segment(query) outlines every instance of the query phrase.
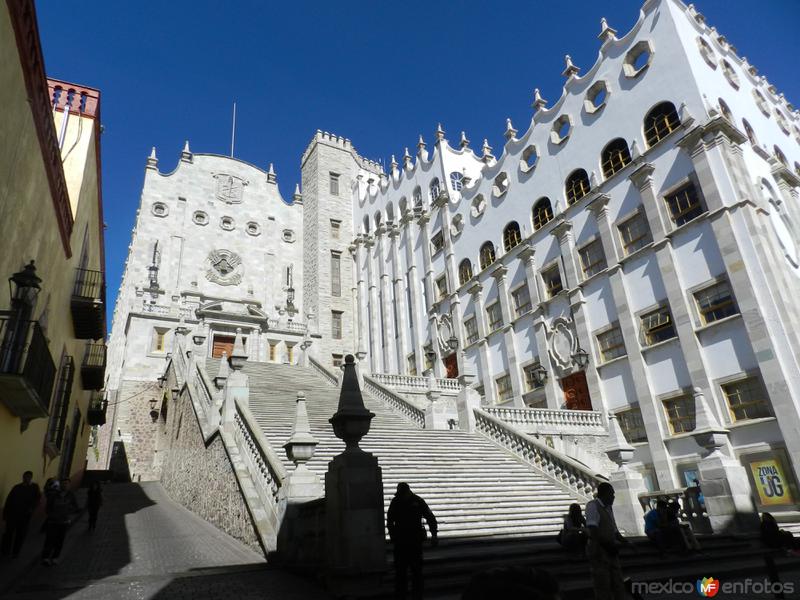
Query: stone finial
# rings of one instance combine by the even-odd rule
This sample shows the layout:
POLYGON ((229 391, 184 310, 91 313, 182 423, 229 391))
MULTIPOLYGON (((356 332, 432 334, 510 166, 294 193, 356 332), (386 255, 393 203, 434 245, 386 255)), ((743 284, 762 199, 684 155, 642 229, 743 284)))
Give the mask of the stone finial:
POLYGON ((426 142, 425 144, 422 134, 419 135, 419 140, 417 144, 417 154, 421 159, 425 160, 428 155, 426 148, 426 142))
POLYGON ((299 183, 296 183, 295 190, 293 196, 293 203, 295 204, 302 205, 303 203, 303 197, 300 191, 299 183))
POLYGON ((488 139, 484 139, 482 146, 482 160, 486 163, 488 163, 495 160, 495 157, 491 154, 492 148, 488 143, 488 139))
POLYGON ((635 138, 631 143, 630 148, 630 152, 632 160, 636 160, 641 156, 641 152, 639 148, 638 143, 635 138))
POLYGON ((295 464, 297 471, 299 471, 307 469, 305 463, 311 459, 318 444, 318 440, 312 435, 307 410, 305 392, 299 391, 296 398, 296 412, 292 435, 284 446, 283 445, 289 459, 295 464))
POLYGON ((593 170, 590 174, 590 188, 593 189, 597 188, 600 182, 599 183, 598 177, 595 171, 593 170))
POLYGON ((336 436, 344 441, 346 445, 345 453, 349 452, 360 451, 358 445, 361 438, 369 432, 371 420, 375 415, 365 407, 359 386, 354 357, 348 353, 345 359, 341 390, 337 412, 328 420, 332 425, 336 436))
POLYGON ((399 177, 399 165, 396 160, 395 155, 391 155, 390 169, 391 177, 395 178, 399 177))
POLYGON ((565 69, 562 73, 562 76, 569 78, 576 76, 579 72, 579 68, 573 64, 571 57, 567 54, 565 57, 565 65, 566 65, 565 69))
POLYGON ((180 315, 179 322, 175 329, 175 333, 179 335, 185 335, 189 332, 189 328, 186 325, 184 315, 180 315))
POLYGON ((184 162, 188 162, 191 163, 193 159, 188 140, 186 140, 183 150, 182 149, 180 160, 184 162))
POLYGON ((609 436, 605 451, 610 460, 616 463, 620 469, 625 470, 628 462, 632 459, 635 449, 628 442, 625 438, 615 414, 609 413, 608 420, 609 436))
POLYGON ((146 162, 146 168, 149 169, 157 170, 158 160, 156 153, 156 148, 157 147, 153 146, 150 154, 146 162))
POLYGON ((464 131, 461 131, 459 146, 461 149, 465 149, 468 147, 470 142, 466 135, 464 131))
POLYGON ((409 150, 407 146, 404 150, 403 161, 403 165, 405 169, 410 169, 412 165, 412 158, 409 152, 409 150))
POLYGON ((435 142, 437 145, 442 142, 445 138, 445 132, 442 127, 441 123, 438 123, 437 126, 435 133, 436 142, 435 142))
POLYGON ((506 128, 504 134, 505 140, 509 141, 516 138, 517 130, 513 126, 511 119, 507 117, 506 122, 506 128))
POLYGON ((214 379, 215 384, 218 389, 222 389, 226 382, 229 375, 229 369, 228 356, 226 351, 223 351, 220 360, 218 372, 214 379))
POLYGON ((231 369, 235 371, 241 370, 247 360, 248 356, 245 350, 244 345, 241 328, 236 328, 236 335, 233 350, 229 362, 231 369))
POLYGON ((271 161, 269 164, 267 175, 267 183, 273 183, 273 184, 277 182, 277 177, 275 172, 273 163, 271 161))
POLYGON ((606 18, 602 16, 601 21, 601 31, 598 37, 603 43, 610 40, 617 40, 616 35, 617 31, 608 25, 606 18))
POLYGON ((545 108, 547 104, 547 100, 542 97, 539 88, 535 88, 534 93, 534 100, 532 106, 536 111, 541 110, 545 108))
POLYGON ((709 455, 716 455, 726 444, 728 439, 729 431, 722 426, 716 416, 711 409, 700 387, 694 387, 693 392, 695 411, 695 428, 692 432, 692 436, 697 444, 709 451, 709 455))

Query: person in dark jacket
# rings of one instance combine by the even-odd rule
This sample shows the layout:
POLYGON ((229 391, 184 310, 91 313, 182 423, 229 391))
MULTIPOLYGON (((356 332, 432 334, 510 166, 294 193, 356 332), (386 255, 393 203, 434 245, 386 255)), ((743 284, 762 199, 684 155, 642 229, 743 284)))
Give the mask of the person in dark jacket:
POLYGON ((47 503, 45 527, 46 538, 42 555, 42 564, 47 565, 57 564, 69 526, 80 509, 74 494, 69 488, 70 479, 64 478, 60 482, 53 484, 47 498, 47 503))
POLYGON ((579 504, 575 503, 570 505, 568 513, 564 515, 563 526, 557 537, 557 541, 568 551, 584 553, 588 539, 588 532, 586 528, 586 522, 579 504))
POLYGON ((763 543, 770 548, 794 551, 800 549, 800 540, 794 538, 791 532, 779 528, 778 524, 773 515, 765 511, 762 515, 760 527, 761 538, 763 543))
POLYGON ((390 504, 387 514, 387 526, 390 538, 393 544, 393 550, 395 573, 395 581, 397 598, 407 598, 407 570, 411 570, 412 599, 421 600, 423 596, 422 557, 422 549, 426 534, 422 519, 426 521, 431 534, 432 547, 438 544, 437 533, 438 529, 436 519, 425 501, 411 491, 408 483, 402 482, 398 484, 396 494, 390 504))
POLYGON ((88 527, 89 531, 95 531, 98 514, 103 502, 101 484, 96 481, 90 485, 87 496, 87 507, 89 516, 88 527))
POLYGON ((12 558, 16 558, 20 552, 26 536, 31 517, 38 505, 41 495, 38 485, 32 482, 33 475, 32 471, 26 471, 22 477, 22 482, 14 486, 8 494, 3 510, 3 518, 5 522, 5 528, 2 540, 2 554, 7 555, 11 553, 12 558))

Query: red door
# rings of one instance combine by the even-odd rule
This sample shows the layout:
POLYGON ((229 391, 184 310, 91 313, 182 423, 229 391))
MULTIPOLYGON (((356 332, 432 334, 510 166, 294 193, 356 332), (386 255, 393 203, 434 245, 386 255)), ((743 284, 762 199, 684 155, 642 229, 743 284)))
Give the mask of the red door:
POLYGON ((570 410, 592 410, 591 400, 586 379, 585 371, 579 371, 560 380, 561 386, 564 393, 566 408, 570 410))
POLYGON ((235 336, 228 336, 218 335, 214 336, 212 350, 212 358, 220 358, 224 351, 229 358, 232 353, 235 340, 235 336))
POLYGON ((458 374, 457 355, 454 353, 444 357, 443 361, 446 369, 446 378, 457 378, 458 374))

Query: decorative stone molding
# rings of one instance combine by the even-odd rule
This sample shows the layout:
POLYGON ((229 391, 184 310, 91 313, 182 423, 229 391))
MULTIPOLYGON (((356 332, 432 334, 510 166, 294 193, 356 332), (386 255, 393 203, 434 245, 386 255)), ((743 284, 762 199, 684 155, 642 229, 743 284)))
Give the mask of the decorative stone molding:
POLYGON ((207 259, 206 279, 221 286, 238 285, 242 280, 244 270, 241 257, 237 254, 231 251, 224 249, 218 249, 210 252, 207 259))
POLYGON ((570 372, 572 365, 572 356, 575 352, 577 348, 577 339, 573 330, 573 322, 563 317, 557 317, 547 331, 548 352, 554 367, 558 368, 563 373, 570 372))

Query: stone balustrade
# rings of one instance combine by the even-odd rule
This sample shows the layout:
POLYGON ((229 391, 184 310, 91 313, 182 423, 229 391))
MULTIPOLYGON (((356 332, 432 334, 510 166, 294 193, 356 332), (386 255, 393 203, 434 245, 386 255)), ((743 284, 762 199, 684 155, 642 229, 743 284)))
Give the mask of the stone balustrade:
POLYGON ((323 376, 323 378, 335 387, 339 387, 340 384, 338 376, 320 363, 312 357, 309 356, 308 360, 311 367, 323 376))
POLYGON ((300 334, 305 334, 307 330, 307 324, 296 321, 286 321, 282 322, 277 319, 267 319, 268 330, 272 331, 293 333, 300 334))
POLYGON ((509 450, 522 459, 532 465, 557 482, 570 490, 585 500, 590 499, 597 485, 606 479, 598 474, 592 472, 584 465, 538 440, 516 429, 499 418, 481 409, 475 409, 476 430, 497 444, 509 450))
POLYGON ((497 407, 484 407, 484 411, 491 415, 530 433, 560 433, 598 435, 604 435, 608 432, 603 424, 602 413, 598 411, 592 411, 557 409, 527 408, 497 407))
POLYGON ((364 390, 374 397, 383 401, 417 427, 421 429, 425 428, 425 412, 413 405, 407 400, 392 391, 369 376, 364 376, 364 390))
MULTIPOLYGON (((412 390, 418 392, 429 391, 429 379, 426 377, 396 374, 375 374, 371 376, 373 380, 382 385, 391 388, 412 390)), ((436 378, 434 381, 434 390, 446 393, 458 393, 459 389, 459 383, 457 379, 443 378, 436 378)))

